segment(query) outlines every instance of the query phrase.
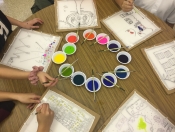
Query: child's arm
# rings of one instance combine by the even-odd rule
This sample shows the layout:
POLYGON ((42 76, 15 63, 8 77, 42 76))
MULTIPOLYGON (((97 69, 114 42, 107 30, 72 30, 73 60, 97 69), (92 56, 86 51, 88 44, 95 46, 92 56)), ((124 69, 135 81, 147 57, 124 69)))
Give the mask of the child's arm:
POLYGON ((133 0, 115 0, 116 3, 120 6, 123 11, 128 12, 132 10, 133 8, 133 0))
POLYGON ((36 18, 32 20, 30 20, 26 22, 22 22, 15 19, 11 17, 7 16, 6 16, 12 25, 15 25, 23 28, 30 29, 39 28, 39 26, 34 25, 38 23, 41 24, 43 24, 43 21, 41 19, 37 18, 36 18))

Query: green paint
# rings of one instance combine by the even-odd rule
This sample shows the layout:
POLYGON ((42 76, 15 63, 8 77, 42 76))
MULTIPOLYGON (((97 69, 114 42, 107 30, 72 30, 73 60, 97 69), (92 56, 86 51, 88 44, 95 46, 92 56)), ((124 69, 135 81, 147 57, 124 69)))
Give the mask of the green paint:
POLYGON ((141 117, 138 124, 138 129, 140 130, 144 129, 142 130, 145 130, 145 132, 146 132, 146 122, 145 123, 142 117, 141 117))
POLYGON ((64 51, 66 54, 70 54, 74 53, 75 49, 73 46, 67 46, 64 50, 64 51))
POLYGON ((63 76, 66 76, 67 77, 67 76, 70 76, 72 74, 72 69, 71 68, 68 68, 66 71, 64 71, 67 67, 65 67, 61 70, 61 72, 63 76), (63 71, 64 71, 64 72, 63 71), (63 72, 63 73, 62 72, 63 72))

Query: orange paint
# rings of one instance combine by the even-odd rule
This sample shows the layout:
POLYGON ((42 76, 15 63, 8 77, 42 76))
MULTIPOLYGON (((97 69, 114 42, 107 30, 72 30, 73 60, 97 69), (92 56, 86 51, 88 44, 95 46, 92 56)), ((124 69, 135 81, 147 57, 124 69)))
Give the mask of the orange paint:
POLYGON ((77 37, 75 36, 70 36, 66 39, 69 41, 67 42, 74 43, 77 41, 77 37))
POLYGON ((96 36, 92 33, 86 33, 85 36, 85 38, 90 39, 94 39, 95 37, 96 36))

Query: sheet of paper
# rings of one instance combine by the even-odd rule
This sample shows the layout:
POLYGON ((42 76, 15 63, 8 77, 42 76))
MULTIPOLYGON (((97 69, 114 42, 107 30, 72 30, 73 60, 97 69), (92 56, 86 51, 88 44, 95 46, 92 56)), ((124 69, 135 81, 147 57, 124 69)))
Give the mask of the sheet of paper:
POLYGON ((146 48, 145 51, 147 56, 153 67, 160 79, 168 90, 171 90, 175 88, 175 41, 173 41, 171 42, 157 46, 154 46, 150 48, 146 48))
POLYGON ((135 92, 119 109, 117 113, 112 117, 110 121, 103 130, 102 132, 175 132, 175 126, 165 117, 156 109, 148 102, 138 94, 135 92))
MULTIPOLYGON (((90 129, 94 121, 95 117, 89 113, 84 109, 83 109, 71 101, 60 95, 50 90, 46 93, 46 94, 42 100, 42 103, 49 103, 51 109, 54 111, 55 115, 54 120, 51 127, 50 132, 89 132, 90 129)), ((20 132, 36 132, 37 128, 37 122, 35 113, 36 111, 34 110, 31 114, 28 119, 24 124, 20 132)))
POLYGON ((12 43, 3 57, 3 58, 1 61, 2 64, 12 67, 17 68, 22 70, 31 71, 33 66, 43 66, 44 68, 43 72, 44 71, 47 71, 49 64, 50 64, 52 55, 55 51, 57 46, 60 42, 61 41, 61 37, 59 36, 55 36, 39 32, 31 30, 24 29, 20 29, 20 30, 17 35, 14 39, 12 43))

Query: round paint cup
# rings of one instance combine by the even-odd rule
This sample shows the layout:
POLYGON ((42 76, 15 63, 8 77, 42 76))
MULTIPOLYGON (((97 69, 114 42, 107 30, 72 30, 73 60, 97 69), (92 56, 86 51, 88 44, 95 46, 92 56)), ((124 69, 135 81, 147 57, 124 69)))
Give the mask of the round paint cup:
POLYGON ((63 45, 62 50, 62 51, 68 55, 71 55, 75 53, 76 51, 76 45, 72 43, 67 43, 63 45))
POLYGON ((76 86, 81 86, 85 83, 86 79, 86 75, 82 72, 80 71, 76 71, 78 72, 74 72, 71 76, 71 82, 76 86))
POLYGON ((108 43, 110 39, 109 36, 106 36, 108 34, 102 33, 101 33, 96 36, 96 40, 99 44, 104 45, 108 43), (105 35, 106 37, 104 37, 105 35))
POLYGON ((108 42, 107 47, 111 52, 118 52, 120 50, 121 46, 121 45, 118 41, 114 40, 112 40, 108 42), (120 49, 117 49, 118 48, 120 49))
POLYGON ((72 64, 64 63, 66 64, 61 65, 59 69, 59 74, 63 77, 70 77, 74 72, 74 67, 72 66, 65 71, 64 70, 72 64), (63 71, 64 71, 64 72, 63 73, 63 71))
POLYGON ((130 63, 131 59, 131 55, 127 52, 126 51, 122 51, 118 53, 116 57, 118 61, 122 64, 126 64, 130 63))
POLYGON ((101 77, 101 81, 102 83, 105 87, 109 87, 110 88, 115 86, 117 82, 117 79, 116 76, 113 74, 112 73, 105 73, 105 74, 103 74, 103 76, 101 77), (111 81, 111 82, 107 81, 105 78, 106 78, 111 81), (113 82, 112 84, 111 82, 113 82), (104 77, 106 77, 104 78, 104 77))
POLYGON ((64 61, 68 58, 67 57, 65 53, 61 51, 59 51, 55 52, 52 56, 52 61, 57 64, 62 64, 60 63, 66 62, 64 61))
POLYGON ((87 79, 85 83, 85 85, 86 89, 90 92, 94 92, 95 90, 95 92, 99 91, 101 87, 101 83, 99 79, 95 77, 91 77, 87 79), (94 80, 94 84, 93 83, 94 80), (94 85, 94 89, 93 88, 94 85))
POLYGON ((74 43, 78 42, 79 38, 79 34, 78 36, 77 33, 73 32, 71 32, 67 34, 65 38, 65 40, 69 43, 74 43))
POLYGON ((91 40, 95 39, 96 36, 96 32, 92 29, 88 29, 83 32, 83 37, 88 40, 91 40))
POLYGON ((130 73, 131 72, 126 72, 124 71, 129 71, 129 70, 126 66, 122 65, 117 66, 114 70, 114 74, 115 74, 117 78, 121 79, 125 79, 129 77, 130 73))

